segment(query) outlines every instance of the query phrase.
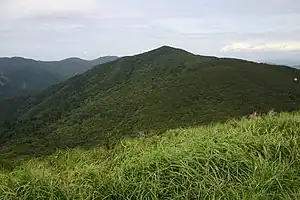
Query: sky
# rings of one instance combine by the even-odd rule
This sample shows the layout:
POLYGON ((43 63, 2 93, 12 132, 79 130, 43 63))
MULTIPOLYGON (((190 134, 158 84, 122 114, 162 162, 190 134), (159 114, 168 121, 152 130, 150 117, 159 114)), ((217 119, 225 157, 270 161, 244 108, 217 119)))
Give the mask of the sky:
POLYGON ((300 64, 300 0, 294 0, 169 0, 154 0, 148 1, 134 0, 6 0, 0 0, 0 57, 22 56, 42 60, 58 60, 69 57, 80 57, 86 59, 92 59, 102 56, 113 55, 122 56, 135 54, 166 45, 182 48, 199 55, 210 55, 224 57, 234 57, 261 61, 288 62, 300 64))

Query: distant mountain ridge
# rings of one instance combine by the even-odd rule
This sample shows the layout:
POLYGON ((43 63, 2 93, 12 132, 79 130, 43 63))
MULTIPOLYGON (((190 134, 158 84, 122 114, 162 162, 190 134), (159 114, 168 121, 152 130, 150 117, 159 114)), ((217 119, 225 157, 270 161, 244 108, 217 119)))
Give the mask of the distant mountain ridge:
POLYGON ((50 86, 58 83, 67 79, 71 77, 82 73, 88 70, 97 65, 112 61, 117 59, 119 57, 113 56, 107 56, 92 60, 85 60, 78 58, 70 58, 59 61, 39 61, 31 59, 20 57, 15 57, 7 58, 9 57, 0 58, 0 99, 7 98, 11 98, 17 96, 24 96, 37 93, 50 86))
POLYGON ((281 59, 275 60, 277 59, 272 59, 274 60, 262 60, 259 62, 266 63, 272 65, 279 65, 284 66, 282 65, 286 66, 299 68, 300 66, 300 61, 298 58, 297 60, 281 59))
POLYGON ((252 114, 254 112, 265 113, 271 110, 280 111, 292 111, 300 109, 300 84, 294 79, 300 77, 300 70, 290 67, 262 64, 236 59, 211 57, 196 55, 180 49, 165 46, 154 50, 137 55, 124 57, 112 62, 99 65, 88 71, 49 88, 36 96, 33 100, 27 98, 25 105, 17 108, 21 110, 18 120, 11 122, 5 122, 0 128, 3 149, 0 153, 7 156, 46 154, 62 148, 89 147, 104 145, 109 148, 122 138, 135 137, 160 133, 170 129, 189 127, 217 122, 252 114))

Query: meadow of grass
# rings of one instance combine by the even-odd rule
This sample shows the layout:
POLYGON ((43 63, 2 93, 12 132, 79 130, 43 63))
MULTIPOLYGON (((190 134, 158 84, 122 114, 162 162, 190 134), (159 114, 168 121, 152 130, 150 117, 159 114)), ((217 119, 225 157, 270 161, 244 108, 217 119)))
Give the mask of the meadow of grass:
POLYGON ((24 162, 12 170, 2 170, 0 174, 0 199, 138 199, 265 199, 300 199, 300 113, 283 113, 281 114, 272 114, 252 119, 231 120, 226 123, 171 130, 159 135, 141 138, 124 140, 113 149, 97 148, 88 150, 78 149, 59 151, 48 157, 31 159, 24 162))

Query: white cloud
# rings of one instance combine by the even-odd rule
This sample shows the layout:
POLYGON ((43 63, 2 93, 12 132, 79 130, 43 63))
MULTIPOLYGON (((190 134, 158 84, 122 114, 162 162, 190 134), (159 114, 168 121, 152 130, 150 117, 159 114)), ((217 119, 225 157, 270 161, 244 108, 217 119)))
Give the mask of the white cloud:
POLYGON ((300 51, 300 41, 296 41, 294 42, 278 42, 260 43, 240 42, 231 44, 223 47, 221 50, 223 52, 232 52, 251 51, 280 51, 285 52, 296 51, 300 51))
POLYGON ((182 34, 208 34, 230 32, 236 31, 236 29, 233 21, 232 20, 223 18, 222 20, 215 18, 210 17, 212 18, 165 18, 156 20, 154 24, 161 27, 174 32, 182 34))
POLYGON ((126 1, 112 0, 46 0, 0 0, 0 22, 10 23, 20 20, 26 21, 27 20, 37 20, 41 21, 47 19, 47 20, 64 19, 64 20, 77 18, 78 19, 98 20, 131 19, 139 19, 143 17, 143 12, 136 8, 131 4, 126 1))
POLYGON ((100 9, 105 2, 96 0, 50 0, 52 1, 46 0, 4 0, 4 2, 1 2, 0 11, 0 20, 6 19, 7 20, 23 19, 35 17, 44 16, 66 15, 73 14, 80 15, 92 13, 100 9))
POLYGON ((8 5, 8 7, 12 10, 16 12, 20 12, 25 14, 29 14, 31 12, 36 12, 40 13, 45 12, 63 12, 68 11, 72 12, 72 11, 76 12, 87 11, 93 9, 94 5, 98 2, 94 0, 84 0, 86 1, 78 0, 50 0, 52 1, 44 0, 11 0, 8 5))

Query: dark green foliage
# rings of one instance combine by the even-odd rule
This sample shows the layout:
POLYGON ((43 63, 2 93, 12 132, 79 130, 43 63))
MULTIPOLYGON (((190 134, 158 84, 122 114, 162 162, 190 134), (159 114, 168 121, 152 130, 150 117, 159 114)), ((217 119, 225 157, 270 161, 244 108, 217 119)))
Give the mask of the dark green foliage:
POLYGON ((248 115, 254 112, 267 112, 273 109, 277 111, 291 111, 300 109, 300 84, 294 81, 294 77, 300 77, 300 71, 293 68, 263 64, 234 59, 221 59, 213 57, 197 56, 182 50, 167 47, 163 47, 146 53, 135 56, 122 58, 113 62, 100 65, 85 73, 74 77, 65 82, 47 89, 36 97, 36 101, 19 120, 15 128, 3 142, 5 146, 21 144, 22 148, 8 148, 2 151, 6 155, 32 154, 36 155, 54 151, 57 148, 89 147, 97 145, 106 145, 108 149, 115 145, 120 138, 160 133, 168 129, 193 126, 218 121, 224 121, 230 118, 248 115), (18 138, 22 138, 21 143, 18 138))
POLYGON ((78 74, 82 73, 96 65, 112 61, 117 59, 117 57, 109 56, 100 58, 90 61, 84 60, 77 58, 70 58, 65 60, 59 61, 49 61, 47 62, 39 61, 17 57, 9 58, 0 58, 0 99, 11 98, 17 96, 24 96, 34 94, 36 94, 42 90, 45 89, 51 85, 56 84, 67 79, 68 78, 78 74))
POLYGON ((29 96, 26 97, 17 97, 9 99, 6 99, 0 100, 0 112, 1 110, 0 117, 0 121, 8 120, 12 120, 16 118, 21 115, 21 113, 27 109, 22 106, 29 105, 34 102, 34 98, 29 96))
POLYGON ((42 68, 37 67, 33 65, 31 66, 25 66, 17 67, 6 65, 0 59, 0 99, 4 99, 13 98, 19 96, 26 96, 31 94, 35 94, 48 87, 51 85, 58 83, 65 79, 58 74, 54 74, 42 68))
POLYGON ((94 60, 85 60, 78 58, 70 58, 63 60, 59 61, 43 62, 44 65, 48 65, 46 69, 56 74, 59 74, 64 77, 68 78, 78 74, 80 74, 88 70, 97 65, 113 61, 119 58, 115 56, 103 56, 105 57, 101 57, 94 60))

